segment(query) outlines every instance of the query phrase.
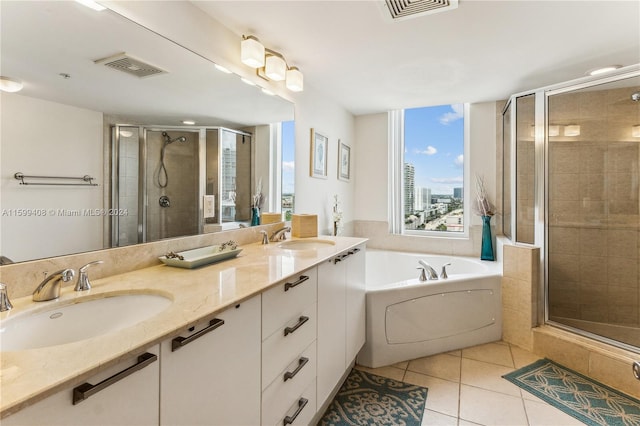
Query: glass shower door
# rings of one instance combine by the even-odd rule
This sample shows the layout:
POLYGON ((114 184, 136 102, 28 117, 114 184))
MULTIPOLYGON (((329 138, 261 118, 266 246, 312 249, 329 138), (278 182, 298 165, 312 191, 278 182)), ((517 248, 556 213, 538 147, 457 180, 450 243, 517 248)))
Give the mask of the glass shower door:
POLYGON ((549 321, 581 330, 636 347, 640 347, 640 255, 639 251, 640 229, 640 102, 633 100, 633 94, 640 91, 640 76, 619 81, 551 93, 548 97, 547 135, 548 169, 548 254, 547 259, 548 317, 549 321))

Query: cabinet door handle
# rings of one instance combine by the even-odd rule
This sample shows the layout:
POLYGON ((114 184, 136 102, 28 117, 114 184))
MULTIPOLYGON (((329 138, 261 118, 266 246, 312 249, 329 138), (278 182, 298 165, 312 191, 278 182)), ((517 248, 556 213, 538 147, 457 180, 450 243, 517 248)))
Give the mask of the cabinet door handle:
POLYGON ((309 317, 305 316, 300 316, 298 322, 295 326, 291 327, 286 327, 284 330, 284 335, 285 337, 289 334, 293 333, 305 323, 309 320, 309 317))
POLYGON ((294 370, 290 372, 286 372, 284 375, 284 380, 285 382, 290 379, 294 378, 303 367, 308 363, 309 359, 305 357, 300 357, 298 366, 294 370))
POLYGON ((186 345, 201 337, 207 333, 212 331, 225 324, 223 319, 215 318, 210 321, 208 326, 201 330, 193 334, 188 337, 184 337, 180 336, 173 339, 172 342, 172 352, 177 350, 186 345))
POLYGON ((284 418, 283 425, 284 426, 291 424, 295 421, 298 416, 302 411, 307 404, 308 403, 308 399, 304 398, 300 398, 298 402, 298 407, 295 413, 291 416, 287 416, 284 418))
POLYGON ((149 365, 158 359, 157 355, 148 352, 139 356, 136 364, 121 371, 95 385, 86 382, 78 386, 73 389, 73 405, 75 405, 115 383, 137 371, 149 365))
POLYGON ((310 276, 306 276, 302 275, 298 280, 292 283, 285 283, 284 290, 285 292, 292 288, 297 286, 302 283, 308 280, 310 276))

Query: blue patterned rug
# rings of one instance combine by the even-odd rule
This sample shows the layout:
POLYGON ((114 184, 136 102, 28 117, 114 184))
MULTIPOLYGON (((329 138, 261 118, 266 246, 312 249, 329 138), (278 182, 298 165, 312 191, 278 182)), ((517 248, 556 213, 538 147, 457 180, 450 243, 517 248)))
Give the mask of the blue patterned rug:
POLYGON ((427 388, 422 387, 370 374, 359 370, 353 369, 318 424, 323 425, 348 426, 373 425, 377 426, 392 425, 420 426, 424 410, 427 394, 427 388))
POLYGON ((640 426, 640 401, 547 359, 542 359, 530 365, 503 376, 506 379, 539 398, 588 425, 607 426, 640 426))

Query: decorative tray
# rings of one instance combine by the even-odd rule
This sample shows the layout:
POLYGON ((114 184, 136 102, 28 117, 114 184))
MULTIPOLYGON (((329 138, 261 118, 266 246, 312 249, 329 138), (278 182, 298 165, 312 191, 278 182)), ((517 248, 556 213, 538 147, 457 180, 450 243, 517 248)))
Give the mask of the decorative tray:
POLYGON ((238 245, 225 243, 221 245, 216 245, 189 250, 176 253, 171 252, 164 256, 158 258, 165 264, 171 266, 185 268, 196 268, 205 265, 236 257, 242 250, 236 246, 238 245))

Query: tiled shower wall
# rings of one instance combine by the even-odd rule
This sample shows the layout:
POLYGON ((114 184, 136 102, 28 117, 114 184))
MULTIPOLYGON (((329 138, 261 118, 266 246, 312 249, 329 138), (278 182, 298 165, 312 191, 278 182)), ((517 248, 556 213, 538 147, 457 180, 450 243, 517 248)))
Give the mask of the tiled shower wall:
POLYGON ((560 126, 560 134, 549 140, 549 303, 550 317, 560 317, 638 327, 640 323, 639 226, 639 182, 640 140, 631 136, 632 126, 640 123, 640 107, 628 99, 633 89, 622 89, 574 92, 551 96, 549 102, 549 124, 560 126), (580 126, 580 134, 574 137, 564 136, 563 130, 568 124, 580 126))

